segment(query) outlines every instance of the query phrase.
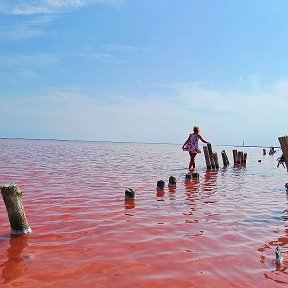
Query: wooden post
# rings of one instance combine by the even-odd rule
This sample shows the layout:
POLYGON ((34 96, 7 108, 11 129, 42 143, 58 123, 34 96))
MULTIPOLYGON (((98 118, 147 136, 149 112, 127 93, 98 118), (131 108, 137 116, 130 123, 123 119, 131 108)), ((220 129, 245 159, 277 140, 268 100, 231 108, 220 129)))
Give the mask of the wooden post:
POLYGON ((22 191, 18 188, 17 184, 9 184, 11 185, 7 185, 1 186, 1 192, 6 208, 11 228, 11 234, 15 235, 19 235, 28 234, 32 232, 27 220, 22 201, 22 191))
POLYGON ((225 156, 225 152, 224 149, 221 153, 223 164, 224 167, 228 166, 227 165, 225 156))
POLYGON ((213 157, 215 165, 215 168, 218 169, 219 169, 219 167, 218 156, 216 152, 213 152, 213 157))
POLYGON ((247 157, 247 153, 244 153, 243 157, 243 161, 244 165, 246 165, 247 157))
POLYGON ((158 181, 157 182, 157 189, 164 189, 165 185, 165 181, 164 180, 160 180, 158 181))
POLYGON ((269 155, 272 155, 276 152, 273 146, 271 147, 270 148, 269 155))
POLYGON ((125 200, 131 200, 135 198, 135 191, 131 188, 127 188, 125 191, 125 200))
POLYGON ((195 179, 199 179, 199 173, 197 172, 193 172, 192 174, 192 178, 195 179))
POLYGON ((228 157, 226 153, 226 150, 225 152, 225 156, 227 164, 228 166, 230 163, 228 157))
POLYGON ((204 152, 205 158, 207 169, 208 170, 210 170, 212 168, 210 160, 209 152, 207 146, 203 146, 203 150, 204 152))
POLYGON ((209 153, 210 161, 212 169, 215 169, 215 162, 214 160, 212 147, 211 143, 207 143, 208 153, 209 153))
POLYGON ((169 178, 168 188, 169 187, 176 187, 176 177, 175 177, 171 175, 169 178))
POLYGON ((235 150, 232 150, 233 154, 234 165, 237 164, 237 153, 238 155, 237 149, 233 149, 235 150))
POLYGON ((243 164, 244 162, 244 154, 242 150, 240 153, 240 164, 243 164))
POLYGON ((192 175, 189 173, 188 172, 185 176, 185 181, 190 181, 192 179, 192 175))
POLYGON ((221 154, 223 162, 224 167, 228 166, 229 165, 229 161, 225 150, 222 150, 221 154))
POLYGON ((287 172, 288 170, 288 136, 284 136, 282 137, 278 137, 278 139, 280 143, 284 159, 286 166, 287 172))
POLYGON ((236 162, 237 164, 241 164, 241 151, 238 151, 237 153, 237 157, 236 160, 237 158, 236 162))

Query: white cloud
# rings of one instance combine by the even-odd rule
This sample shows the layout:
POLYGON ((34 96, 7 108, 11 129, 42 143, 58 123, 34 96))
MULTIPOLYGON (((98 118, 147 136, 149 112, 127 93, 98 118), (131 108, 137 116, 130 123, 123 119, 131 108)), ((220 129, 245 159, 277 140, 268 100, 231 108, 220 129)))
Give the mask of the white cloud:
POLYGON ((168 95, 173 95, 169 98, 173 98, 175 103, 173 104, 187 107, 191 107, 194 109, 205 111, 209 110, 225 112, 234 112, 235 110, 233 101, 236 97, 237 99, 242 96, 235 92, 229 91, 224 92, 216 89, 204 87, 212 83, 190 82, 184 82, 186 83, 181 83, 163 84, 159 86, 165 89, 169 92, 168 95), (177 97, 174 96, 177 95, 177 97))
POLYGON ((11 129, 17 138, 17 122, 22 121, 22 130, 31 129, 34 138, 56 138, 92 140, 135 141, 180 143, 186 140, 187 135, 195 124, 199 124, 204 138, 215 144, 241 144, 244 139, 246 145, 277 145, 277 137, 287 134, 287 127, 283 120, 288 108, 288 104, 284 97, 288 92, 288 79, 281 79, 266 91, 251 93, 236 93, 231 90, 223 91, 203 87, 198 83, 182 83, 167 85, 166 89, 172 89, 167 97, 166 91, 140 97, 117 94, 113 95, 99 95, 77 88, 59 88, 51 89, 42 95, 26 97, 7 97, 1 96, 1 111, 7 111, 7 116, 4 112, 0 114, 0 121, 4 121, 5 117, 9 117, 9 107, 13 107, 15 125, 11 129))
POLYGON ((58 17, 54 15, 38 15, 36 16, 32 16, 28 18, 22 19, 21 21, 17 21, 2 23, 0 30, 1 34, 0 39, 5 40, 22 40, 36 38, 46 36, 51 36, 51 30, 48 34, 43 28, 53 22, 58 17))
POLYGON ((30 78, 34 78, 38 76, 38 69, 44 67, 60 63, 60 60, 55 55, 51 54, 39 53, 41 54, 8 54, 0 56, 0 62, 1 70, 0 74, 2 79, 7 78, 11 82, 17 75, 22 76, 30 78))
POLYGON ((28 15, 43 14, 47 14, 58 13, 64 10, 76 8, 91 4, 95 4, 99 3, 108 4, 114 6, 118 5, 123 1, 119 0, 31 0, 27 1, 19 0, 2 0, 0 3, 0 13, 10 14, 17 15, 28 15))
POLYGON ((132 52, 145 51, 149 49, 147 48, 121 44, 105 44, 107 45, 102 45, 98 47, 94 47, 90 46, 84 47, 80 53, 77 53, 77 57, 78 56, 89 58, 99 62, 105 63, 118 64, 122 64, 127 62, 125 58, 126 56, 124 52, 128 52, 129 54, 132 52))
POLYGON ((106 53, 89 53, 87 54, 81 54, 81 56, 87 57, 97 61, 105 63, 118 64, 124 63, 127 62, 123 59, 117 58, 115 55, 106 53))
POLYGON ((149 48, 143 47, 139 47, 130 45, 118 44, 106 44, 108 45, 103 45, 99 48, 105 50, 118 50, 135 51, 144 51, 149 50, 149 48))
POLYGON ((4 56, 4 55, 0 56, 0 65, 9 66, 13 65, 11 66, 20 65, 18 66, 25 65, 33 65, 34 67, 43 66, 54 64, 59 62, 58 58, 55 55, 51 54, 44 53, 40 53, 38 54, 12 54, 4 56))
MULTIPOLYGON (((9 113, 9 107, 14 107, 14 118, 15 126, 10 129, 16 133, 17 127, 16 123, 22 122, 22 130, 30 130, 33 126, 34 133, 33 137, 37 138, 42 137, 47 138, 101 140, 128 141, 160 141, 165 138, 166 130, 169 123, 166 119, 178 117, 173 105, 156 100, 149 99, 144 101, 130 98, 120 95, 111 96, 111 100, 114 96, 118 101, 104 102, 88 94, 83 90, 76 88, 60 88, 47 91, 45 94, 41 95, 25 97, 2 97, 1 102, 2 111, 9 113)), ((5 113, 0 114, 0 122, 5 117, 5 113)), ((175 137, 173 132, 171 139, 175 137)))
POLYGON ((3 29, 3 26, 2 28, 1 35, 1 39, 4 40, 9 40, 16 41, 28 39, 37 38, 47 36, 47 33, 40 29, 34 28, 28 26, 22 25, 24 26, 12 27, 8 27, 7 29, 3 29))
POLYGON ((41 54, 12 54, 4 55, 0 56, 0 63, 2 67, 6 67, 27 65, 35 67, 38 67, 50 65, 54 64, 59 63, 58 59, 55 55, 51 54, 39 53, 41 54))
POLYGON ((68 10, 80 8, 89 5, 98 4, 102 3, 114 7, 119 7, 123 0, 31 0, 27 1, 17 0, 5 0, 0 2, 0 15, 3 14, 19 15, 24 17, 12 18, 6 19, 6 23, 2 21, 0 29, 0 40, 23 40, 48 36, 54 36, 58 32, 52 31, 47 32, 44 28, 55 21, 59 16, 59 14, 68 10))

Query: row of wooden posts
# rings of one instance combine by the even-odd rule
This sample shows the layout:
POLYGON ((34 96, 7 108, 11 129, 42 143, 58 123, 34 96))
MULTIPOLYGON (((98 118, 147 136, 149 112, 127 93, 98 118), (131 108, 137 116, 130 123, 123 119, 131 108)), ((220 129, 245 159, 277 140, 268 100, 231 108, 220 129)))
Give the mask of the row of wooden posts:
MULTIPOLYGON (((205 145, 203 148, 206 164, 207 170, 215 169, 219 169, 219 164, 217 152, 212 151, 212 146, 209 142, 206 147, 205 145)), ((247 153, 245 153, 236 149, 232 150, 233 154, 234 165, 241 165, 245 166, 247 161, 247 153)), ((228 166, 230 164, 229 161, 228 157, 225 150, 224 149, 221 153, 222 158, 224 167, 228 166)))
MULTIPOLYGON (((6 208, 11 228, 11 234, 17 235, 28 234, 32 232, 27 220, 24 209, 22 201, 22 192, 16 184, 7 185, 1 186, 1 192, 6 208)), ((204 147, 204 151, 207 168, 208 170, 213 169, 218 169, 219 167, 218 158, 217 153, 212 151, 211 143, 204 147)), ((241 164, 246 163, 247 154, 233 149, 234 164, 241 164)), ((134 199, 135 195, 135 191, 131 188, 125 190, 125 200, 134 199)), ((189 172, 185 177, 185 181, 190 181, 191 179, 195 179, 199 178, 199 174, 195 172, 191 174, 189 172)), ((229 165, 229 160, 224 149, 221 153, 223 161, 224 166, 229 165)), ((176 187, 176 178, 170 175, 168 187, 176 187)), ((163 180, 157 181, 157 189, 164 189, 165 183, 163 180)))
MULTIPOLYGON (((22 201, 22 192, 16 184, 7 185, 1 186, 1 193, 6 207, 11 228, 11 234, 18 235, 31 233, 32 231, 28 223, 25 213, 22 201)), ((212 146, 209 142, 204 148, 204 151, 207 168, 208 170, 213 169, 218 169, 219 167, 218 158, 217 153, 212 151, 212 146)), ((237 152, 237 150, 233 150, 234 164, 246 163, 246 159, 247 157, 246 153, 241 152, 237 152)), ((125 199, 133 199, 135 196, 135 191, 132 189, 126 189, 125 194, 125 199)), ((229 165, 229 160, 224 149, 221 153, 223 161, 224 166, 229 165)), ((191 178, 199 178, 199 174, 195 171, 194 173, 186 175, 185 180, 191 180, 191 178)), ((174 176, 170 176, 168 186, 172 187, 174 184, 176 187, 176 179, 174 176)), ((161 180, 157 182, 157 189, 164 188, 165 182, 161 180)))
MULTIPOLYGON (((25 213, 22 201, 22 191, 18 188, 17 184, 11 184, 2 186, 1 187, 1 193, 6 207, 11 228, 11 234, 17 235, 28 234, 32 232, 27 219, 25 213)), ((219 166, 217 153, 212 151, 212 146, 209 142, 207 145, 203 147, 207 169, 208 170, 215 169, 219 169, 219 166)), ((233 155, 234 165, 246 165, 247 154, 234 148, 233 155)), ((286 165, 288 172, 288 136, 278 138, 280 143, 286 165)), ((125 200, 134 199, 135 195, 135 191, 131 188, 125 190, 125 200)), ((229 166, 229 159, 224 149, 221 153, 222 158, 224 167, 229 166)), ((192 178, 198 178, 199 174, 195 172, 191 174, 187 174, 185 180, 189 180, 192 178)), ((176 179, 174 176, 170 176, 169 181, 169 186, 176 186, 176 179)), ((165 184, 163 180, 157 181, 157 189, 163 189, 165 184)))

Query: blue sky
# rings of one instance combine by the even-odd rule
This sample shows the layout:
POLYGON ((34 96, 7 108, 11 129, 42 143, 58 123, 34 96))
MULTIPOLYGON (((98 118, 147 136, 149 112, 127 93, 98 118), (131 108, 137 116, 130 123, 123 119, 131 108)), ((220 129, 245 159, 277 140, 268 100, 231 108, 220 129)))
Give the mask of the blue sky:
POLYGON ((155 142, 183 143, 195 124, 200 126, 202 136, 213 144, 242 144, 244 139, 246 145, 279 145, 277 137, 288 134, 287 120, 288 64, 288 1, 280 0, 118 0, 0 0, 0 7, 0 137, 10 137, 155 142))

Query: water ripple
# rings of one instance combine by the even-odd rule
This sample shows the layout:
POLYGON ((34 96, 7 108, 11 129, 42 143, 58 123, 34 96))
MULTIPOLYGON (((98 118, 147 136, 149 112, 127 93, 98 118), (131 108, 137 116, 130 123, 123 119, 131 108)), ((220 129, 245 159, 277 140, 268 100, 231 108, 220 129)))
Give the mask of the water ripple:
MULTIPOLYGON (((67 141, 5 140, 0 141, 0 185, 16 181, 23 192, 23 202, 33 233, 27 237, 9 237, 10 228, 4 203, 0 201, 0 221, 1 225, 0 244, 0 267, 2 284, 24 287, 76 287, 80 285, 85 287, 212 287, 281 287, 288 283, 287 269, 288 265, 288 203, 284 187, 286 171, 276 167, 276 156, 263 156, 260 148, 244 148, 248 155, 247 167, 230 166, 214 171, 206 171, 203 154, 197 156, 199 179, 187 182, 185 178, 188 155, 181 151, 181 145, 165 145, 67 141), (275 264, 275 247, 280 246, 284 259, 282 266, 277 268, 275 264), (124 190, 128 187, 134 188, 137 192, 134 200, 124 202, 124 190), (177 188, 167 189, 169 175, 174 175, 177 180, 177 188), (163 191, 156 191, 156 182, 162 178, 167 184, 163 191)), ((233 146, 225 148, 231 163, 233 146)), ((214 147, 219 156, 223 147, 214 147)))

